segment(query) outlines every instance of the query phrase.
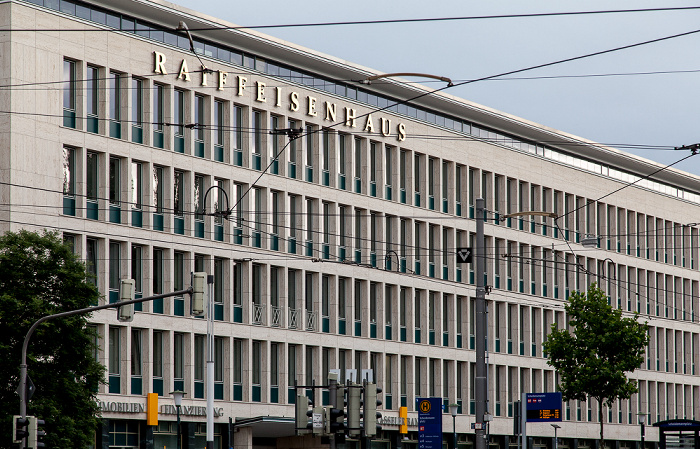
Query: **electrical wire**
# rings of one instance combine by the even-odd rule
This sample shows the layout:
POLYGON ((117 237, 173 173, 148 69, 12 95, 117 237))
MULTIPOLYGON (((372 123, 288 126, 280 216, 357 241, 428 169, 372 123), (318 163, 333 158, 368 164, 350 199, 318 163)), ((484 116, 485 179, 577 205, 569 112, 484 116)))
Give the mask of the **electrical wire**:
MULTIPOLYGON (((224 26, 192 27, 189 31, 241 30, 250 29, 295 28, 357 25, 375 25, 405 23, 415 23, 438 22, 495 19, 530 18, 568 16, 598 15, 626 13, 657 12, 688 11, 700 9, 696 6, 683 6, 681 7, 670 7, 604 10, 572 11, 537 13, 504 14, 473 16, 460 16, 402 19, 387 19, 352 21, 307 22, 303 23, 256 25, 244 26, 224 26)), ((77 28, 52 29, 43 28, 8 28, 0 31, 19 32, 63 32, 128 31, 113 29, 77 28)))

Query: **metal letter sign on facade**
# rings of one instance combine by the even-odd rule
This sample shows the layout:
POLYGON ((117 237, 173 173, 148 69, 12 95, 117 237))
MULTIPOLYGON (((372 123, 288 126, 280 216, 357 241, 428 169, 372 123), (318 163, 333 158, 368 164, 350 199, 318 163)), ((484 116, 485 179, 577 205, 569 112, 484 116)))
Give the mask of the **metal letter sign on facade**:
POLYGON ((418 449, 442 449, 442 398, 416 398, 418 409, 418 424, 419 434, 418 449))
POLYGON ((562 393, 526 393, 526 418, 527 422, 562 422, 562 393))
POLYGON ((458 248, 456 253, 457 263, 472 263, 472 248, 458 248))

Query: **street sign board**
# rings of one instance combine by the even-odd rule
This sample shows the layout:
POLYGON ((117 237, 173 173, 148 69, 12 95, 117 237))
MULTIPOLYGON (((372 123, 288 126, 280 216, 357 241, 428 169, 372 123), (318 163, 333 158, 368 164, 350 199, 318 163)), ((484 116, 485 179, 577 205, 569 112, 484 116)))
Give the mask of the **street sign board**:
POLYGON ((323 427, 323 414, 319 413, 313 413, 312 418, 312 424, 313 428, 318 429, 322 429, 323 427))
POLYGON ((526 393, 526 418, 527 422, 562 422, 562 393, 526 393))
POLYGON ((417 398, 419 438, 418 445, 418 449, 442 449, 442 398, 417 398))
POLYGON ((456 262, 459 263, 472 263, 472 257, 473 253, 472 248, 457 248, 456 257, 456 262))

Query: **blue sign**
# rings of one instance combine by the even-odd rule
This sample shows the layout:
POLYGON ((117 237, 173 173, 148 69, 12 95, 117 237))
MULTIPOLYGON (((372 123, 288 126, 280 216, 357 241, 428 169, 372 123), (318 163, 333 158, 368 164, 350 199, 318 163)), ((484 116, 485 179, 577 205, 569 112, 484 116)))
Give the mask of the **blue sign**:
POLYGON ((418 449, 442 449, 442 398, 416 398, 418 413, 418 426, 419 432, 418 445, 418 449))
POLYGON ((562 393, 526 393, 526 422, 562 422, 562 393))

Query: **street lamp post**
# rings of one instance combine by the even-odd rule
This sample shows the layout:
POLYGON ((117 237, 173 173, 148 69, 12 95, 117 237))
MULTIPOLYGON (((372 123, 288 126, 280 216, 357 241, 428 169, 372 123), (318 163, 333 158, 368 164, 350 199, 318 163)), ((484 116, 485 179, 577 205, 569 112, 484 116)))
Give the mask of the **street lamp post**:
POLYGON ((554 429, 554 449, 558 449, 558 444, 557 431, 560 427, 559 425, 555 424, 551 424, 551 425, 554 429))
POLYGON ((638 420, 640 424, 641 428, 641 438, 640 440, 641 444, 641 448, 639 449, 644 449, 645 443, 645 423, 646 415, 644 414, 639 414, 638 416, 638 420))
POLYGON ((448 406, 452 417, 453 419, 453 449, 457 449, 457 443, 456 422, 456 417, 458 413, 458 411, 459 405, 454 403, 448 406))
POLYGON ((178 390, 174 390, 176 391, 171 392, 175 404, 177 415, 177 449, 181 449, 181 435, 180 414, 180 410, 182 403, 183 396, 186 394, 184 391, 178 390))

